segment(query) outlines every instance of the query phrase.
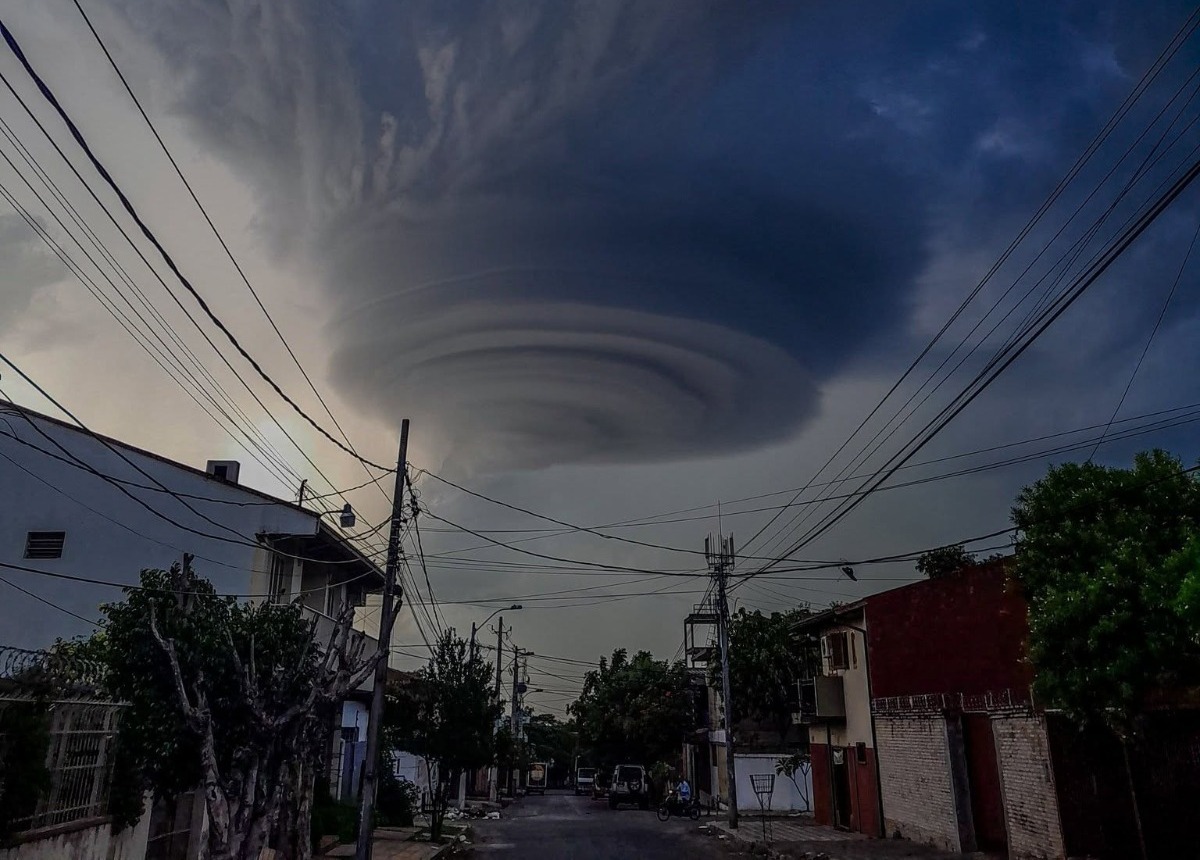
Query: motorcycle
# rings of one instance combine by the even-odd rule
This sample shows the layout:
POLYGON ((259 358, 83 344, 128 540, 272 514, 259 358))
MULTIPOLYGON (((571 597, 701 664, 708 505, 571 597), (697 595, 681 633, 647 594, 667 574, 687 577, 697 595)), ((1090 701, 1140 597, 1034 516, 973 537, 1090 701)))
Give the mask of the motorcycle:
POLYGON ((657 816, 659 820, 665 822, 673 815, 681 817, 685 816, 696 822, 700 817, 701 809, 698 800, 693 798, 683 802, 676 791, 671 791, 657 810, 657 816))

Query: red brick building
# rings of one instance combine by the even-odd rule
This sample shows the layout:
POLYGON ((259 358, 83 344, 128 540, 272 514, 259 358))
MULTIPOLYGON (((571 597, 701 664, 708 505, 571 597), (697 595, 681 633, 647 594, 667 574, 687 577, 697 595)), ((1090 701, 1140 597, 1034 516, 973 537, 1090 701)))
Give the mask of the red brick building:
POLYGON ((801 714, 809 726, 816 820, 877 836, 898 835, 954 851, 986 851, 1015 858, 1063 857, 1062 838, 1045 722, 1031 705, 1032 670, 1024 654, 1028 630, 1026 603, 1008 579, 1005 560, 976 565, 943 578, 915 582, 809 618, 797 630, 803 641, 821 648, 823 675, 801 692, 801 714))
POLYGON ((1011 857, 1062 857, 1063 842, 1044 716, 1034 710, 1030 691, 1034 673, 1026 657, 1027 603, 1007 574, 1007 560, 996 560, 868 597, 864 602, 871 662, 872 702, 881 767, 880 775, 885 831, 957 851, 985 851, 1011 857))

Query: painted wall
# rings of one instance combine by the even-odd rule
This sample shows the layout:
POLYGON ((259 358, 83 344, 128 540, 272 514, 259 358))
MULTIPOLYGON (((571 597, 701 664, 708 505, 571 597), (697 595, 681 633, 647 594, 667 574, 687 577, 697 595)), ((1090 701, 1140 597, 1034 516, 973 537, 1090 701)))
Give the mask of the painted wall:
POLYGON ((771 811, 811 811, 813 788, 811 771, 806 774, 797 773, 795 784, 788 776, 775 774, 776 762, 790 753, 779 752, 766 754, 735 754, 736 765, 738 804, 739 810, 757 813, 760 808, 758 798, 754 790, 751 776, 757 774, 774 776, 773 793, 769 797, 771 811))
POLYGON ((114 835, 108 819, 101 819, 82 827, 68 825, 47 830, 45 835, 6 849, 0 849, 0 860, 62 860, 67 857, 73 860, 141 860, 145 856, 149 824, 149 813, 142 816, 137 825, 114 835))
MULTIPOLYGON (((96 439, 44 419, 32 419, 54 442, 45 439, 19 415, 4 413, 0 431, 0 562, 135 585, 142 568, 167 568, 186 552, 195 554, 194 568, 221 591, 234 594, 265 590, 267 552, 231 541, 240 539, 253 544, 257 533, 315 534, 317 517, 285 504, 258 504, 264 497, 211 478, 201 472, 193 472, 131 449, 119 449, 136 465, 176 492, 205 497, 184 502, 160 491, 125 486, 141 505, 101 478, 64 461, 70 457, 53 442, 99 471, 134 484, 154 484, 96 439), (66 531, 62 558, 43 560, 23 558, 28 531, 66 531), (154 510, 204 535, 190 533, 153 514, 154 510), (57 459, 30 446, 50 451, 57 459), (221 502, 254 502, 248 505, 221 502)), ((5 630, 5 644, 29 648, 46 647, 58 636, 66 638, 90 632, 89 625, 1 584, 0 629, 5 630)), ((19 576, 41 595, 87 618, 96 618, 98 604, 121 597, 117 588, 51 579, 23 571, 19 576)))
POLYGON ((1028 634, 1027 606, 1023 597, 1008 580, 1003 559, 935 580, 926 580, 867 597, 865 601, 874 698, 949 692, 971 694, 1006 690, 1027 691, 1032 681, 1032 669, 1026 658, 1025 646, 1028 634))
POLYGON ((818 824, 833 825, 831 777, 830 746, 824 743, 810 742, 810 753, 812 764, 813 803, 814 821, 818 824))

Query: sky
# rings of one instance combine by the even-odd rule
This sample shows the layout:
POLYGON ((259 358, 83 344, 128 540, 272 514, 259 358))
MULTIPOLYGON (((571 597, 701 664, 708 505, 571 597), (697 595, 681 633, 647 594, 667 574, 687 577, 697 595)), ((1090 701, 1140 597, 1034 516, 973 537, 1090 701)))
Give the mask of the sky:
MULTIPOLYGON (((738 501, 804 486, 875 406, 1019 236, 1021 241, 822 480, 874 471, 967 383, 1040 295, 1015 302, 1039 275, 1079 271, 1196 145, 1196 37, 1187 38, 1032 229, 1022 230, 1186 21, 1185 3, 960 3, 336 2, 91 0, 81 3, 314 386, 304 378, 194 204, 71 1, 1 2, 2 18, 134 205, 219 317, 290 396, 336 436, 316 389, 358 451, 378 463, 393 460, 400 418, 408 417, 429 578, 447 623, 464 633, 496 606, 524 603, 506 618, 516 642, 538 654, 593 660, 617 647, 677 654, 688 609, 704 595, 705 579, 580 569, 575 562, 701 573, 703 537, 719 530, 739 537, 741 572, 784 554, 830 505, 773 510, 793 494, 738 501), (982 318, 979 348, 876 453, 853 457, 931 371, 953 368, 966 351, 952 351, 982 318), (562 529, 556 524, 466 495, 434 475, 574 526, 640 521, 605 533, 674 548, 669 551, 562 529), (1078 258, 1069 247, 1106 210, 1109 216, 1078 258)), ((324 492, 363 483, 368 474, 279 399, 205 319, 194 327, 5 90, 0 113, 197 356, 289 465, 268 470, 191 400, 108 315, 7 203, 0 204, 0 344, 5 352, 95 429, 192 464, 220 456, 243 460, 243 482, 291 499, 299 476, 324 492), (233 369, 204 341, 212 335, 233 369)), ((1196 402, 1197 259, 1183 264, 1196 231, 1197 191, 1189 190, 913 463, 1106 423, 1196 402)), ((1056 461, 1087 458, 1087 447, 997 469, 877 492, 793 558, 841 562, 904 553, 1006 528, 1015 493, 1056 461)), ((753 580, 733 592, 737 607, 768 609, 849 599, 914 579, 912 561, 857 567, 857 583, 831 569, 753 580)), ((1098 447, 1096 460, 1121 465, 1138 449, 1161 444, 1192 463, 1200 453, 1186 424, 1098 447)), ((0 51, 0 70, 35 109, 90 183, 101 186, 10 53, 0 51)), ((1048 441, 896 472, 895 484, 1053 447, 1048 441)), ((56 237, 65 235, 5 163, 0 181, 56 237)), ((367 523, 386 517, 386 494, 369 487, 346 494, 367 523)), ((0 391, 35 408, 55 412, 31 388, 3 372, 0 391)), ((408 615, 396 637, 415 655, 425 646, 408 615)), ((537 706, 558 709, 566 699, 545 693, 537 706)))

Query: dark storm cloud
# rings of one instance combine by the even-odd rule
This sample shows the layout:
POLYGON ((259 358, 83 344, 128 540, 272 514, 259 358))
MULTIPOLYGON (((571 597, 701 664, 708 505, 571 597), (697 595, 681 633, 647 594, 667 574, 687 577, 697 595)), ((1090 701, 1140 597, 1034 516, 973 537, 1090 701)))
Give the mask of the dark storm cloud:
POLYGON ((314 261, 331 297, 335 379, 365 408, 390 419, 402 412, 432 419, 466 460, 524 466, 569 462, 651 460, 743 449, 786 438, 814 413, 820 383, 857 355, 905 339, 920 279, 937 253, 952 256, 988 243, 1031 207, 1145 64, 1175 16, 1159 10, 1128 23, 1129 10, 936 6, 756 4, 678 4, 564 3, 193 4, 160 21, 131 18, 134 27, 148 28, 182 71, 178 105, 212 146, 244 169, 264 195, 268 231, 281 248, 299 242, 314 261))

